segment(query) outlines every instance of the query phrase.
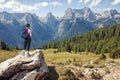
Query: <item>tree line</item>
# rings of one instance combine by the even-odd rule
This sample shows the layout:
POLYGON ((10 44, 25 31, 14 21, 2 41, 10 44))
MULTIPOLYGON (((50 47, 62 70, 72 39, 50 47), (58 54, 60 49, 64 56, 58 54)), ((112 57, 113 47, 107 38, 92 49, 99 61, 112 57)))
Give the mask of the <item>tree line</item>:
POLYGON ((4 42, 5 41, 0 41, 0 50, 10 50, 13 49, 4 42))
POLYGON ((120 24, 118 24, 113 26, 105 28, 100 28, 96 30, 86 33, 82 34, 83 35, 78 35, 71 38, 64 39, 60 41, 56 42, 51 42, 46 45, 43 46, 44 49, 53 48, 57 49, 57 52, 61 52, 65 51, 69 52, 74 51, 75 53, 80 52, 84 52, 82 51, 88 52, 92 52, 97 54, 104 53, 110 53, 110 56, 112 56, 114 57, 112 58, 120 57, 120 24), (114 56, 113 55, 113 54, 117 54, 117 56, 114 56), (118 53, 115 53, 116 52, 118 53))

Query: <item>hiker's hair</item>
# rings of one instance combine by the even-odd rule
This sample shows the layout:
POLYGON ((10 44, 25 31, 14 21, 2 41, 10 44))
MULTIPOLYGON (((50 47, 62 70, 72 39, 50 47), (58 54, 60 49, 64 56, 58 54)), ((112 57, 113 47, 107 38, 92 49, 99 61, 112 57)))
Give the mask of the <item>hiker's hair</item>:
POLYGON ((30 24, 28 23, 27 22, 26 27, 30 27, 30 24))

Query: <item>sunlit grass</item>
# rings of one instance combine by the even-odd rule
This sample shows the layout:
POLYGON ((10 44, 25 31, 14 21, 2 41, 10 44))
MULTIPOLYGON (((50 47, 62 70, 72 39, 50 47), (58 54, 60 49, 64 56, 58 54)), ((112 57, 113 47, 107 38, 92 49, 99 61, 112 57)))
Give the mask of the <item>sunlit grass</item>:
MULTIPOLYGON (((93 53, 87 52, 88 53, 84 52, 74 53, 75 52, 68 53, 70 52, 62 52, 54 53, 55 49, 46 49, 48 50, 43 50, 44 56, 45 56, 45 60, 49 63, 52 63, 57 62, 55 63, 62 62, 63 63, 70 60, 70 61, 74 61, 74 58, 76 62, 81 63, 86 63, 90 61, 91 60, 95 61, 95 60, 99 59, 100 55, 97 55, 93 53)), ((108 57, 108 54, 105 55, 108 57)))
POLYGON ((0 50, 0 62, 2 62, 6 60, 15 56, 18 54, 18 51, 10 51, 0 50))
MULTIPOLYGON (((84 52, 74 53, 75 52, 68 53, 70 52, 61 52, 55 53, 53 52, 57 49, 45 49, 47 50, 42 50, 44 54, 46 62, 49 63, 65 63, 67 61, 74 61, 74 60, 79 63, 87 63, 91 60, 96 61, 98 58, 99 60, 100 55, 97 55, 93 53, 87 52, 88 53, 84 52)), ((16 50, 12 51, 8 51, 0 50, 0 62, 4 61, 17 55, 20 51, 14 51, 16 50)), ((109 58, 109 56, 110 55, 106 54, 107 58, 109 58)))

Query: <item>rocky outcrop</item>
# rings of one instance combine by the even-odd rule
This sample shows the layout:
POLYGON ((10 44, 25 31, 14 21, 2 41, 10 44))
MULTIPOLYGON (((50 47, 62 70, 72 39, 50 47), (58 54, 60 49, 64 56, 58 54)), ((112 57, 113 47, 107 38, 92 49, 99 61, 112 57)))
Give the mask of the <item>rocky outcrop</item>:
POLYGON ((49 72, 48 67, 45 62, 44 60, 44 56, 42 52, 43 51, 37 50, 33 51, 35 52, 29 52, 29 53, 24 51, 20 53, 20 54, 15 57, 11 59, 9 59, 5 61, 0 64, 0 80, 43 80, 46 76, 48 73, 49 72))
MULTIPOLYGON (((112 61, 110 63, 106 62, 106 65, 94 64, 93 62, 91 66, 91 64, 85 64, 80 66, 78 65, 79 66, 71 64, 69 65, 64 66, 71 71, 78 80, 120 80, 120 64, 119 66, 120 62, 115 61, 117 62, 116 63, 112 61)), ((58 73, 60 73, 59 71, 58 73)))

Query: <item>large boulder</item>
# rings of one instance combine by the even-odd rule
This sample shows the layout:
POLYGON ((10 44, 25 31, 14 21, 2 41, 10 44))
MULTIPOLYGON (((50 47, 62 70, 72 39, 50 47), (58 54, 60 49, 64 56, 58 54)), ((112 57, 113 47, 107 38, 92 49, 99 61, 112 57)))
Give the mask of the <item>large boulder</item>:
POLYGON ((45 62, 43 53, 41 52, 43 51, 37 50, 33 51, 35 52, 28 52, 30 53, 23 51, 19 53, 21 54, 19 54, 15 57, 11 59, 9 59, 1 63, 0 64, 0 80, 43 80, 46 76, 48 73, 49 72, 48 67, 45 62))

